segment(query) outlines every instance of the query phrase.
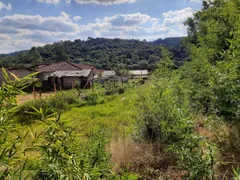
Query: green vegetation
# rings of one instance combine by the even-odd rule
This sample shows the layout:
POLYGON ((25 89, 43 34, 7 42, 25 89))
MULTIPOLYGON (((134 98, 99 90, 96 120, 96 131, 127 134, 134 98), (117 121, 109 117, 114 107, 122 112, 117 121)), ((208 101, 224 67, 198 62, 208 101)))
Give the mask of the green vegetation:
MULTIPOLYGON (((239 69, 240 65, 239 60, 240 56, 239 45, 239 26, 240 22, 239 9, 240 5, 239 1, 231 0, 228 1, 216 0, 214 2, 206 1, 203 2, 203 10, 196 13, 193 18, 189 18, 186 24, 189 28, 189 36, 185 40, 186 45, 190 54, 191 61, 186 63, 180 68, 175 70, 171 57, 165 50, 162 50, 163 58, 158 64, 158 69, 155 73, 152 80, 140 95, 142 101, 140 104, 140 115, 137 123, 140 140, 159 142, 164 146, 166 151, 175 155, 178 163, 177 167, 184 171, 183 175, 190 179, 221 179, 225 177, 232 178, 232 168, 239 164, 239 151, 236 146, 239 141, 239 128, 240 86, 239 82, 240 76, 239 69), (218 132, 220 128, 226 127, 224 132, 218 132), (226 157, 226 153, 231 154, 233 159, 226 157), (201 122, 197 122, 198 116, 201 116, 201 122), (225 168, 224 173, 219 172, 225 168)), ((236 175, 236 168, 233 173, 236 175)))
MULTIPOLYGON (((142 66, 146 69, 152 70, 156 68, 156 64, 161 58, 161 52, 159 48, 151 43, 145 41, 133 40, 116 39, 94 38, 89 38, 85 41, 78 39, 74 40, 73 42, 69 41, 58 42, 51 45, 47 45, 43 47, 32 47, 31 50, 22 52, 16 55, 0 55, 0 64, 5 65, 19 65, 19 66, 28 64, 35 65, 41 63, 49 63, 61 61, 71 61, 75 63, 83 63, 92 65, 98 69, 113 69, 117 71, 119 69, 141 69, 142 66)), ((186 55, 181 54, 185 54, 182 48, 178 48, 178 45, 174 46, 170 46, 174 51, 176 62, 177 64, 181 64, 184 59, 186 55)))
POLYGON ((16 115, 16 119, 21 123, 25 124, 29 124, 33 122, 35 119, 39 119, 35 115, 31 113, 32 110, 37 109, 37 110, 42 109, 43 112, 47 115, 54 113, 60 113, 62 112, 70 109, 70 105, 78 105, 81 103, 79 98, 77 97, 79 93, 75 90, 70 90, 72 91, 68 91, 58 92, 57 94, 46 99, 43 99, 31 100, 17 107, 16 115))
POLYGON ((0 91, 1 95, 0 160, 0 166, 1 178, 60 179, 173 179, 177 178, 186 179, 239 179, 240 151, 240 128, 239 124, 240 96, 239 71, 240 65, 239 61, 240 57, 239 45, 240 39, 239 29, 240 25, 240 4, 238 0, 217 0, 213 1, 203 2, 203 9, 187 20, 189 36, 184 40, 192 60, 185 63, 180 68, 176 68, 169 52, 164 48, 159 49, 162 54, 162 59, 146 84, 137 83, 121 84, 112 84, 96 85, 93 90, 60 92, 55 96, 40 100, 29 102, 17 108, 15 97, 26 86, 30 83, 29 77, 22 79, 15 77, 15 81, 10 81, 5 71, 6 81, 0 91), (29 116, 26 124, 19 124, 18 118, 22 112, 22 123, 25 117, 29 116))
POLYGON ((137 108, 135 104, 137 96, 136 91, 130 90, 127 94, 106 96, 104 98, 104 103, 98 104, 94 106, 90 105, 89 107, 88 105, 80 108, 75 107, 70 110, 62 114, 62 119, 67 119, 72 121, 77 128, 79 132, 89 136, 94 128, 103 127, 108 127, 109 135, 115 138, 125 138, 130 136, 133 130, 133 126, 137 112, 137 108))
MULTIPOLYGON (((1 163, 0 165, 1 179, 16 179, 20 178, 29 179, 92 179, 137 179, 137 175, 127 172, 121 177, 111 171, 111 164, 109 160, 109 153, 105 151, 106 144, 109 140, 108 127, 100 126, 91 128, 91 133, 82 135, 82 131, 75 130, 80 126, 74 126, 74 123, 61 117, 61 113, 67 110, 70 104, 76 104, 80 101, 76 97, 76 91, 61 92, 49 98, 41 100, 29 102, 20 107, 16 107, 16 94, 23 93, 20 88, 24 88, 29 84, 29 80, 32 80, 30 76, 20 80, 16 78, 14 81, 8 81, 2 85, 0 92, 2 96, 1 103, 1 139, 0 157, 1 163), (24 125, 20 125, 17 121, 11 120, 19 111, 30 115, 28 121, 32 124, 24 125)), ((88 97, 92 97, 94 93, 89 93, 88 97)), ((6 79, 9 79, 4 69, 6 79)))

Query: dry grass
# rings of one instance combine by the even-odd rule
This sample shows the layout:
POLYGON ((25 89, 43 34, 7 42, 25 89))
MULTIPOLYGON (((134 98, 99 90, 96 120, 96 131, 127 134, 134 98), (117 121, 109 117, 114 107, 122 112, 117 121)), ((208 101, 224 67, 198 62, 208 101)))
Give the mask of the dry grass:
POLYGON ((240 123, 227 122, 223 121, 222 121, 216 117, 213 117, 207 118, 202 115, 199 115, 195 117, 195 121, 196 131, 201 135, 207 139, 205 140, 215 143, 218 149, 218 159, 219 163, 218 163, 216 172, 217 176, 216 178, 219 179, 232 179, 233 177, 233 170, 232 172, 233 167, 237 167, 240 166, 240 123))
POLYGON ((141 175, 141 179, 179 179, 181 176, 180 172, 175 169, 176 158, 168 152, 164 152, 163 147, 160 143, 137 143, 130 139, 123 139, 116 141, 112 141, 109 146, 109 149, 111 153, 111 160, 114 165, 113 171, 120 174, 127 171, 133 172, 137 173, 141 175))
POLYGON ((240 166, 240 125, 239 123, 235 124, 229 123, 217 123, 217 122, 213 124, 214 141, 219 145, 218 146, 220 151, 220 155, 219 176, 222 179, 232 179, 233 173, 232 169, 240 166))

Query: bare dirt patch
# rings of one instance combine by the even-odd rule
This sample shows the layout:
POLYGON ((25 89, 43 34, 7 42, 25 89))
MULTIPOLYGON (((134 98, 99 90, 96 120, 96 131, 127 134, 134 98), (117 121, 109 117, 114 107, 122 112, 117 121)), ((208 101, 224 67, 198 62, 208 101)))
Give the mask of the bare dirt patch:
POLYGON ((51 96, 52 96, 55 94, 51 92, 52 93, 48 92, 50 93, 42 93, 40 98, 40 94, 38 93, 36 93, 35 98, 33 93, 22 95, 18 95, 17 98, 17 104, 20 105, 30 100, 44 98, 51 96))

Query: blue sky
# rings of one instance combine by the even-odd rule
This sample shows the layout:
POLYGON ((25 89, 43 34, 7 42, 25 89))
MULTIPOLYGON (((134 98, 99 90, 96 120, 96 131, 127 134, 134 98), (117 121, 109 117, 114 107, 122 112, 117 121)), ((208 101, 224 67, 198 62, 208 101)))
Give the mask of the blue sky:
POLYGON ((186 35, 186 27, 183 26, 183 23, 187 18, 192 16, 194 12, 201 8, 201 0, 0 0, 0 42, 1 44, 0 53, 7 53, 30 48, 33 46, 40 46, 62 40, 87 39, 87 37, 102 37, 111 38, 138 39, 142 40, 145 39, 149 41, 159 38, 182 36, 186 35))

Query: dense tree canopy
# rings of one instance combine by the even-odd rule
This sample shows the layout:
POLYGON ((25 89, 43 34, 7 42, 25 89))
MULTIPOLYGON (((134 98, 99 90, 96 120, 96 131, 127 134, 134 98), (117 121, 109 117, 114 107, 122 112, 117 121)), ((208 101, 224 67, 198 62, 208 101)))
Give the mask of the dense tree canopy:
POLYGON ((188 25, 188 36, 187 41, 192 61, 190 64, 186 64, 182 73, 183 78, 187 77, 191 82, 192 88, 190 92, 192 93, 191 97, 201 106, 205 108, 206 111, 213 111, 218 114, 223 115, 226 119, 239 118, 240 96, 240 82, 239 84, 240 75, 239 71, 240 67, 240 31, 239 33, 240 25, 240 0, 218 0, 212 1, 208 1, 203 1, 203 7, 201 11, 195 13, 194 17, 187 20, 185 24, 188 25))
POLYGON ((213 62, 221 60, 225 58, 226 51, 228 50, 231 45, 230 40, 234 38, 233 33, 239 30, 239 16, 240 0, 217 0, 213 1, 207 0, 209 1, 203 1, 203 7, 201 11, 196 12, 193 18, 189 18, 185 23, 188 27, 188 38, 189 42, 198 46, 198 47, 205 48, 205 50, 208 55, 208 59, 213 62))
MULTIPOLYGON (((74 41, 65 41, 57 42, 51 45, 46 45, 43 47, 35 47, 31 48, 31 50, 17 54, 5 55, 0 56, 0 62, 4 65, 24 65, 29 64, 33 65, 37 63, 48 62, 66 61, 70 60, 76 63, 85 63, 93 65, 97 68, 102 69, 114 69, 121 67, 121 68, 134 69, 146 68, 152 70, 156 68, 156 63, 160 60, 162 55, 159 46, 160 44, 156 42, 154 43, 150 43, 145 41, 133 40, 114 39, 96 38, 89 38, 85 41, 78 39, 74 41)), ((174 54, 175 60, 179 63, 176 63, 180 65, 185 56, 183 49, 179 44, 175 45, 175 38, 171 39, 169 38, 166 42, 162 41, 161 46, 165 43, 174 54)), ((176 42, 180 42, 180 38, 178 38, 176 42)))

